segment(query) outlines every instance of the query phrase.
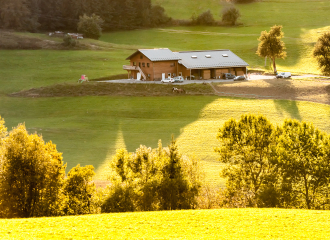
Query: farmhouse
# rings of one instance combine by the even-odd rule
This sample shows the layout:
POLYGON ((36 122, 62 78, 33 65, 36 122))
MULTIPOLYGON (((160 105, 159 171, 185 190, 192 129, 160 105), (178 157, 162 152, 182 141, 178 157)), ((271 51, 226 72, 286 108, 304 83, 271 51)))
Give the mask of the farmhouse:
POLYGON ((128 71, 128 78, 148 80, 152 81, 159 80, 169 77, 182 76, 186 79, 205 79, 203 80, 211 79, 222 78, 224 73, 231 73, 235 75, 242 75, 246 74, 248 64, 243 60, 229 50, 218 50, 196 51, 191 51, 173 52, 169 49, 165 48, 159 49, 139 49, 125 60, 130 60, 130 65, 124 65, 123 69, 128 71))

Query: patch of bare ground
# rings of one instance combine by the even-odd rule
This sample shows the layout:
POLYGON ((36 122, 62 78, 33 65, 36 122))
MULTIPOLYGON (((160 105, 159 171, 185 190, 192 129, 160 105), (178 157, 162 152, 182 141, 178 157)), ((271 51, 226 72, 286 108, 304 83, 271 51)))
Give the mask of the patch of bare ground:
MULTIPOLYGON (((104 83, 94 82, 87 82, 89 83, 75 84, 61 84, 45 87, 37 88, 33 88, 28 90, 22 91, 15 93, 9 94, 9 96, 16 97, 29 97, 33 98, 42 97, 65 97, 88 96, 107 96, 105 95, 114 96, 167 96, 180 95, 180 93, 173 93, 172 89, 173 87, 172 85, 154 84, 153 83, 147 84, 125 83, 114 83, 108 82, 104 83)), ((183 88, 186 95, 214 95, 214 91, 210 85, 200 84, 189 84, 187 85, 181 86, 178 88, 183 88)))
POLYGON ((298 100, 314 102, 328 104, 330 104, 330 79, 304 80, 280 79, 270 79, 268 80, 262 80, 248 81, 225 83, 213 83, 213 87, 217 95, 222 96, 230 96, 251 98, 266 99, 277 99, 298 100))

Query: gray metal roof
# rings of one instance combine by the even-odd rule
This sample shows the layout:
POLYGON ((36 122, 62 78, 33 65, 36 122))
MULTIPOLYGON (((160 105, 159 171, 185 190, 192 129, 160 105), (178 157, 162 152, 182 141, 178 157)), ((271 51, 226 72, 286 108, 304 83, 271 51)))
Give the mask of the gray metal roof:
POLYGON ((180 58, 170 50, 167 48, 162 48, 158 49, 139 49, 133 54, 126 59, 127 60, 128 60, 134 55, 139 52, 140 52, 152 61, 163 61, 176 60, 180 60, 180 58))
POLYGON ((188 69, 193 69, 214 68, 237 67, 245 67, 250 65, 229 50, 208 50, 206 51, 195 51, 173 52, 179 59, 180 57, 179 63, 183 65, 188 69))

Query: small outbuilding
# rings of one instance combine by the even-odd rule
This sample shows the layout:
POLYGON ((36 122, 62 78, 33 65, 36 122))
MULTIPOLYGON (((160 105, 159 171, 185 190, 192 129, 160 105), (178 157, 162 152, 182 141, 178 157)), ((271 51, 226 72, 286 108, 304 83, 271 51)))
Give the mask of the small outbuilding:
POLYGON ((170 77, 183 76, 186 80, 195 79, 205 79, 203 80, 223 78, 222 77, 224 73, 231 73, 235 75, 242 75, 246 74, 248 64, 243 60, 229 50, 218 50, 196 51, 191 51, 173 52, 166 48, 159 49, 139 49, 125 60, 130 60, 130 65, 124 65, 123 69, 128 71, 128 78, 148 80, 152 81, 159 80, 170 77))

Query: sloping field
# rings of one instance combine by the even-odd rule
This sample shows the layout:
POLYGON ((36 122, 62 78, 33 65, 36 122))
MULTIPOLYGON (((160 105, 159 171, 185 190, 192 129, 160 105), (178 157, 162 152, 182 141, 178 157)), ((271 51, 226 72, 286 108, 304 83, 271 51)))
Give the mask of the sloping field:
POLYGON ((291 210, 277 209, 222 209, 218 210, 163 211, 159 212, 120 213, 54 218, 40 218, 0 220, 0 233, 1 239, 110 239, 214 239, 284 239, 288 240, 305 239, 328 239, 330 235, 330 211, 291 210))
POLYGON ((212 149, 218 145, 216 137, 218 129, 229 118, 238 118, 244 113, 262 113, 274 123, 280 123, 286 118, 293 118, 313 122, 318 128, 330 133, 330 122, 326 120, 330 114, 330 106, 316 103, 282 100, 262 100, 211 96, 133 97, 97 96, 86 96, 84 97, 37 98, 23 98, 2 97, 0 103, 1 115, 5 120, 9 129, 21 122, 25 122, 27 129, 31 132, 41 133, 46 141, 52 140, 58 147, 59 151, 63 152, 64 161, 68 163, 67 171, 79 163, 82 165, 93 164, 100 179, 105 179, 107 171, 106 167, 115 152, 116 148, 125 147, 130 151, 134 151, 141 144, 155 148, 159 139, 163 140, 164 145, 168 145, 172 133, 177 138, 180 151, 186 154, 193 154, 201 158, 206 164, 209 181, 217 185, 221 183, 219 176, 219 164, 216 160, 217 156, 212 149))
MULTIPOLYGON (((240 10, 241 16, 239 21, 243 24, 236 27, 205 26, 175 27, 159 28, 146 30, 126 31, 107 33, 102 36, 100 40, 113 43, 130 45, 131 44, 145 46, 145 48, 152 48, 156 47, 169 48, 175 51, 198 50, 221 49, 229 49, 231 50, 250 64, 250 68, 258 68, 270 70, 270 62, 268 59, 265 67, 265 59, 259 57, 255 54, 258 43, 257 39, 260 35, 261 31, 268 30, 274 25, 282 25, 285 36, 283 40, 285 42, 287 50, 287 59, 277 61, 279 71, 288 71, 300 73, 319 73, 317 64, 312 55, 313 48, 319 36, 324 32, 330 30, 329 26, 328 17, 330 6, 330 1, 306 0, 291 1, 283 0, 264 0, 249 4, 236 4, 235 6, 240 10)), ((220 19, 219 14, 226 5, 224 1, 208 0, 204 1, 174 0, 154 0, 154 2, 163 5, 170 16, 176 19, 190 19, 193 13, 199 14, 210 8, 213 13, 215 18, 220 19)))

